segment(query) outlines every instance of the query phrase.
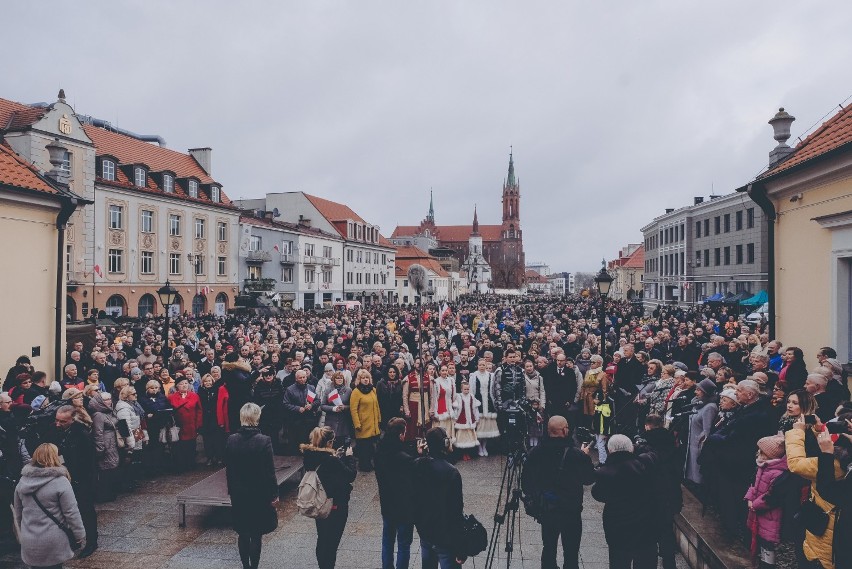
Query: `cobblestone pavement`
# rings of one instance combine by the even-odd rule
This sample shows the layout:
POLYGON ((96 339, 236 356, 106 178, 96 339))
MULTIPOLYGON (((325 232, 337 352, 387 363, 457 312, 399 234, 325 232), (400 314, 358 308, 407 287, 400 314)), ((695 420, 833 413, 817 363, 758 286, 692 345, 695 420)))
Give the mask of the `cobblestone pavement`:
MULTIPOLYGON (((196 472, 180 476, 167 476, 145 483, 134 495, 124 495, 115 502, 98 505, 100 539, 98 550, 87 559, 70 561, 65 567, 99 569, 187 569, 240 568, 235 534, 230 527, 228 509, 194 506, 187 506, 187 527, 179 528, 175 496, 179 491, 211 474, 212 469, 201 468, 196 472)), ((367 569, 380 568, 381 534, 380 507, 375 478, 372 473, 359 473, 350 504, 350 514, 338 555, 337 567, 367 569)), ((282 488, 278 530, 264 537, 261 567, 312 569, 317 567, 314 552, 316 537, 314 522, 299 515, 294 506, 295 484, 289 483, 282 488)), ((465 512, 474 514, 490 532, 504 461, 503 457, 489 457, 456 464, 462 473, 465 498, 465 512)), ((602 505, 593 501, 587 489, 583 521, 581 560, 583 569, 607 569, 608 560, 601 519, 602 505)), ((541 538, 538 526, 531 518, 521 514, 511 568, 540 567, 541 538)), ((17 553, 0 556, 0 566, 11 569, 24 568, 17 553)), ((411 569, 420 568, 418 537, 415 531, 411 569)), ((465 567, 484 567, 484 553, 466 563, 465 567)), ((498 567, 506 567, 502 545, 498 567)), ((687 569, 685 562, 679 555, 678 569, 687 569)), ((505 535, 505 527, 500 539, 503 544, 505 535)))

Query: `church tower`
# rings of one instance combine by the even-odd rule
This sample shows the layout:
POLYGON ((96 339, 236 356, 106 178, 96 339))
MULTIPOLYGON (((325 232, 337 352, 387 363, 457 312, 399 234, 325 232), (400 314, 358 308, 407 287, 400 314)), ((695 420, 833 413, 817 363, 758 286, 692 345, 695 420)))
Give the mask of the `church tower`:
POLYGON ((475 206, 471 233, 468 240, 468 254, 462 266, 462 272, 466 275, 468 282, 468 290, 472 293, 489 293, 492 282, 492 273, 491 268, 483 255, 483 239, 480 233, 476 206, 475 206))
POLYGON ((520 192, 519 181, 516 176, 512 150, 510 149, 508 173, 503 185, 502 200, 503 209, 500 250, 496 260, 493 255, 490 259, 494 276, 495 288, 518 289, 525 287, 525 262, 520 224, 520 192))

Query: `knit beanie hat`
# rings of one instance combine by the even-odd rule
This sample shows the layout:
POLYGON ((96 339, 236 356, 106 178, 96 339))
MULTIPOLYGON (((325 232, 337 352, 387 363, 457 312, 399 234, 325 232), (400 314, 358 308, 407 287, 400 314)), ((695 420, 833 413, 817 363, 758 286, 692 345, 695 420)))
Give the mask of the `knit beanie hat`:
POLYGON ((624 451, 632 453, 634 449, 633 442, 626 436, 621 434, 617 434, 611 436, 607 444, 607 450, 611 453, 624 451))
POLYGON ((697 388, 701 390, 705 395, 710 396, 715 394, 717 388, 715 382, 708 378, 706 378, 699 382, 697 388))
POLYGON ((732 400, 733 401, 738 403, 737 394, 736 390, 732 388, 725 388, 720 395, 720 397, 724 397, 732 400))
POLYGON ((780 458, 785 455, 785 439, 783 435, 774 435, 759 439, 757 443, 758 448, 767 459, 775 459, 780 458))

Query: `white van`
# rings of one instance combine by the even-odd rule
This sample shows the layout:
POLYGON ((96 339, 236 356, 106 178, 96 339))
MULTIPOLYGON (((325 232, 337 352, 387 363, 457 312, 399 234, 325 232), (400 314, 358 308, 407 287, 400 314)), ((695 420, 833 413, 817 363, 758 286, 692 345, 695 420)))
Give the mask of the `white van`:
POLYGON ((760 308, 750 314, 745 318, 746 322, 754 325, 759 323, 763 320, 768 320, 768 315, 769 307, 768 302, 763 304, 760 308))

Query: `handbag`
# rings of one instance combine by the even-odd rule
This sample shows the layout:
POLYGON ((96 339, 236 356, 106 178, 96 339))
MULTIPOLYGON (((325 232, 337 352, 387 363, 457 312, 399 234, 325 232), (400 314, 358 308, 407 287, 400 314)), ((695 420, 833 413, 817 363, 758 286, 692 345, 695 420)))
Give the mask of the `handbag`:
POLYGON ((812 495, 809 500, 803 503, 794 517, 796 521, 802 525, 807 531, 815 536, 821 536, 826 532, 829 522, 829 512, 825 512, 821 507, 816 504, 812 495))
POLYGON ((134 429, 133 428, 132 433, 135 441, 138 442, 143 441, 145 438, 145 434, 142 428, 138 427, 134 429))
POLYGON ((463 520, 463 528, 462 553, 467 557, 473 557, 485 550, 488 546, 488 535, 484 526, 472 515, 464 515, 463 520))
POLYGON ((36 504, 48 517, 52 521, 64 532, 68 541, 71 550, 74 551, 78 549, 79 545, 71 529, 66 525, 62 523, 46 509, 42 503, 38 499, 34 492, 31 495, 36 504))

